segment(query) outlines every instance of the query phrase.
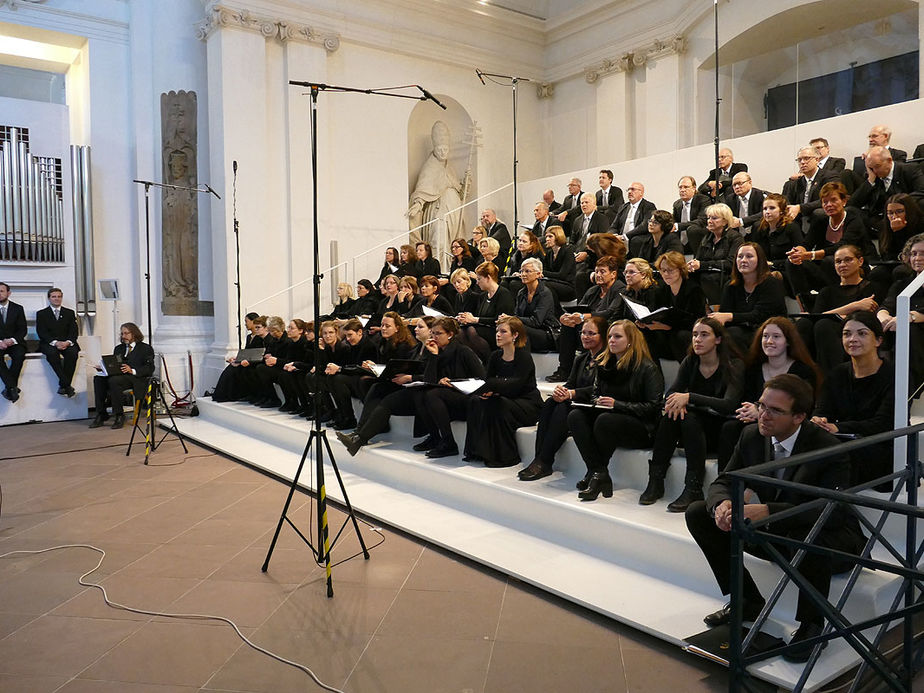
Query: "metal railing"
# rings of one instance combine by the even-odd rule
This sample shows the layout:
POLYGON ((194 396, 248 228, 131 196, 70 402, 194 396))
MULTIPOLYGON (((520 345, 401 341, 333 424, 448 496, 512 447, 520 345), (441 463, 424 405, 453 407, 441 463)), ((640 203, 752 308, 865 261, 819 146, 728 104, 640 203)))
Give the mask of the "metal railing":
POLYGON ((731 581, 730 683, 729 691, 748 691, 753 677, 747 668, 791 649, 790 645, 758 653, 747 653, 755 636, 790 582, 794 583, 827 619, 821 634, 804 642, 817 644, 793 690, 802 692, 820 655, 822 643, 843 638, 863 659, 849 690, 857 691, 869 668, 887 690, 910 693, 916 664, 915 646, 920 657, 921 644, 914 644, 913 615, 924 611, 924 572, 918 569, 924 550, 918 539, 917 521, 924 519, 924 509, 917 507, 922 470, 918 455, 918 434, 924 430, 924 423, 728 473, 732 482, 731 581), (815 487, 776 478, 776 470, 807 464, 820 464, 832 456, 842 456, 875 445, 901 439, 905 444, 905 468, 845 490, 815 487), (770 558, 784 573, 748 634, 742 639, 742 591, 745 543, 760 548, 762 556, 770 558), (864 567, 902 578, 900 587, 886 614, 851 623, 842 613, 864 567), (858 557, 813 543, 837 507, 845 508, 857 518, 870 537, 858 557), (852 564, 843 592, 834 604, 810 585, 798 569, 807 552, 852 564), (758 521, 745 521, 743 514, 745 488, 754 484, 768 490, 787 489, 813 499, 758 521), (767 525, 807 513, 820 513, 804 540, 772 534, 767 525), (892 663, 881 648, 890 624, 901 620, 903 628, 902 655, 898 667, 892 663), (882 533, 891 513, 906 517, 905 545, 899 550, 882 533), (889 500, 861 493, 888 482, 895 483, 889 500), (878 544, 892 560, 880 560, 870 557, 878 544), (878 519, 873 523, 860 509, 879 512, 878 519), (863 631, 878 627, 872 640, 863 631), (905 491, 904 503, 896 500, 905 491), (778 547, 788 550, 791 560, 778 547))

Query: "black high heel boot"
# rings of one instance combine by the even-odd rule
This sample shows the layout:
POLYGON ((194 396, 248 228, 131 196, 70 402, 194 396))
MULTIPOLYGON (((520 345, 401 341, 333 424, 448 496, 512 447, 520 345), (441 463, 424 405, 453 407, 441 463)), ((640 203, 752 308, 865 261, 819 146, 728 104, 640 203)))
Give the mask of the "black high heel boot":
POLYGON ((702 485, 702 477, 696 474, 691 474, 688 472, 685 478, 685 483, 684 490, 678 498, 668 505, 667 510, 669 512, 676 513, 685 512, 690 504, 696 501, 704 500, 704 495, 702 485))
POLYGON ((576 483, 576 487, 579 491, 583 491, 587 488, 590 481, 595 471, 589 469, 586 473, 584 477, 576 483))
POLYGON ((602 493, 605 498, 610 498, 613 494, 613 483, 607 472, 598 471, 594 472, 588 483, 588 487, 577 495, 581 501, 594 501, 602 493))
POLYGON ((665 492, 664 481, 667 469, 663 467, 656 467, 649 459, 649 478, 647 487, 641 495, 638 501, 640 505, 651 505, 663 497, 665 492))

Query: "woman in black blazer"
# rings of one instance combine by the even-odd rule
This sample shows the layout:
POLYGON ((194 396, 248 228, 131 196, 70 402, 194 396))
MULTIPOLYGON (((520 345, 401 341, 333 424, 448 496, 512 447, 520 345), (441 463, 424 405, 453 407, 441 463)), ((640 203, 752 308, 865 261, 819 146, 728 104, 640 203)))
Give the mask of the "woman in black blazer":
POLYGON ((419 281, 423 276, 430 275, 438 276, 441 272, 440 264, 438 260, 432 256, 432 249, 429 243, 421 241, 416 244, 415 251, 417 260, 413 264, 409 273, 413 275, 419 281))
POLYGON ((573 246, 570 245, 562 227, 557 225, 548 227, 545 232, 544 239, 547 251, 543 259, 545 283, 553 292, 561 303, 576 299, 575 281, 576 265, 573 246))

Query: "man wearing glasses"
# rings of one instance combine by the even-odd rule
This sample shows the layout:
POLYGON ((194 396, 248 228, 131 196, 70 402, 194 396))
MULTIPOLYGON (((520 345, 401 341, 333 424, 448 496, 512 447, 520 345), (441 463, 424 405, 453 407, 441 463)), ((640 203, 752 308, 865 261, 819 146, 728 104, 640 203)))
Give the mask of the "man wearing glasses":
POLYGON ((753 187, 750 175, 746 172, 742 172, 735 175, 732 182, 732 190, 726 196, 726 203, 732 210, 734 217, 730 227, 737 229, 742 236, 749 234, 754 224, 759 223, 763 216, 762 208, 766 193, 753 187))
MULTIPOLYGON (((736 470, 765 462, 837 445, 837 438, 806 420, 814 405, 811 386, 798 376, 783 374, 767 380, 758 403, 758 422, 744 428, 725 472, 736 470)), ((710 487, 705 501, 692 503, 686 511, 686 522, 689 530, 704 554, 723 594, 730 593, 730 535, 732 508, 730 479, 723 472, 710 487)), ((778 470, 775 476, 784 480, 831 489, 849 486, 850 468, 846 455, 835 455, 824 460, 778 470)), ((760 487, 745 490, 744 517, 753 521, 762 520, 812 499, 792 490, 760 487)), ((856 517, 844 510, 835 509, 813 543, 848 553, 857 553, 862 550, 864 538, 856 517)), ((848 570, 853 564, 806 552, 798 570, 823 596, 828 594, 832 574, 848 570)), ((798 644, 821 634, 824 621, 821 613, 808 597, 800 592, 796 614, 799 625, 789 644, 798 644)), ((762 530, 801 540, 806 536, 821 512, 820 508, 773 522, 762 530)), ((743 577, 743 621, 754 621, 766 602, 746 568, 743 577)), ((730 604, 703 618, 707 626, 716 627, 730 623, 730 604)), ((785 654, 783 658, 795 662, 807 661, 814 646, 805 644, 785 654)), ((760 556, 756 548, 746 545, 745 550, 760 556)), ((775 545, 781 552, 793 554, 789 548, 775 545)))
POLYGON ((818 166, 819 156, 815 149, 810 146, 800 148, 795 159, 799 169, 800 176, 794 180, 788 180, 784 185, 781 193, 787 200, 789 207, 789 215, 800 222, 804 233, 808 230, 809 221, 813 213, 821 208, 820 193, 821 188, 825 183, 838 178, 822 171, 818 166))

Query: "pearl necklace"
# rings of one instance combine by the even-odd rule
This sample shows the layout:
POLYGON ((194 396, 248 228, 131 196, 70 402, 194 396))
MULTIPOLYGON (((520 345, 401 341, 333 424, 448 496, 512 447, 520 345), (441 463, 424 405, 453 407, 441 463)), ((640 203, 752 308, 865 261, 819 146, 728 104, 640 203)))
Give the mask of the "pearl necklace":
POLYGON ((829 227, 831 231, 836 232, 840 230, 844 223, 846 219, 846 212, 841 221, 836 225, 833 224, 833 220, 829 217, 829 227))

